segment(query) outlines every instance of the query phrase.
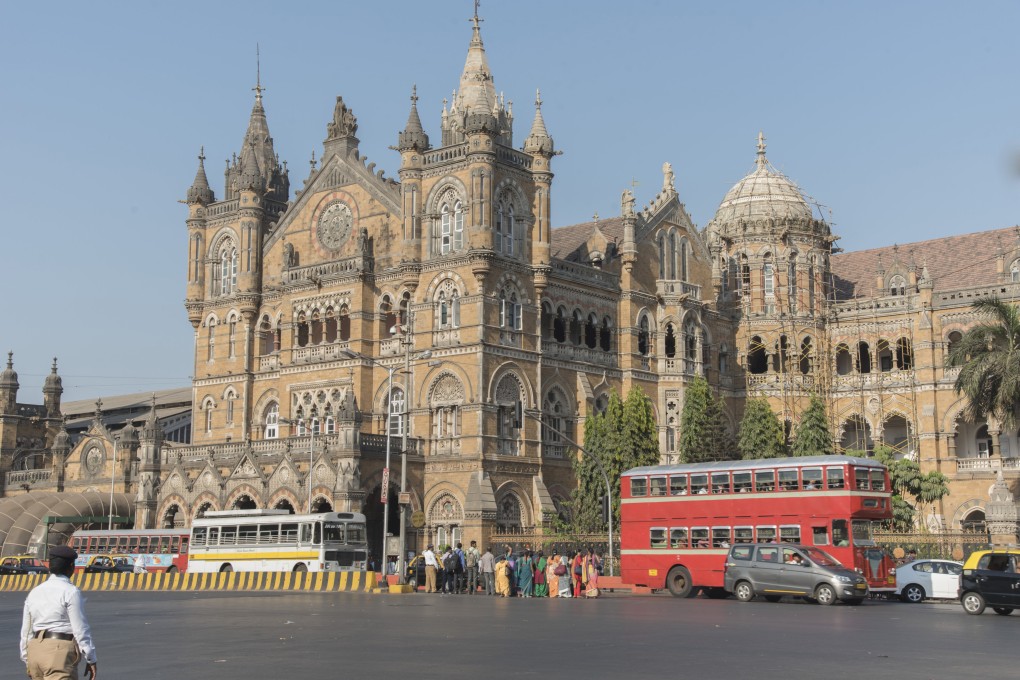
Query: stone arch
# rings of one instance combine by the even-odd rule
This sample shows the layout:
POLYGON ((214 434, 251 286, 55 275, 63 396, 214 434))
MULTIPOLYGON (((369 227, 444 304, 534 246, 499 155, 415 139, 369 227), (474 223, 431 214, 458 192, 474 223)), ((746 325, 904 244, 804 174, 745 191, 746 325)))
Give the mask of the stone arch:
POLYGON ((534 526, 534 510, 532 506, 530 497, 516 481, 511 480, 499 485, 494 494, 496 502, 496 523, 505 531, 517 527, 521 528, 534 526))
POLYGON ((331 512, 335 510, 331 499, 328 495, 319 493, 321 494, 313 494, 311 509, 312 513, 316 513, 331 512))
POLYGON ((858 412, 851 411, 843 416, 839 430, 836 437, 840 447, 844 450, 872 451, 874 446, 873 434, 874 430, 873 426, 867 417, 858 412))
POLYGON ((451 190, 456 193, 459 200, 466 206, 467 202, 468 192, 466 187, 460 179, 454 176, 447 176, 435 184, 430 191, 424 202, 425 212, 429 215, 434 215, 438 213, 440 200, 451 190))
POLYGON ((164 501, 161 508, 157 514, 157 528, 171 529, 178 528, 186 528, 189 524, 189 518, 185 509, 187 506, 183 499, 179 496, 172 496, 164 501))
POLYGON ((418 392, 416 396, 416 407, 431 403, 431 395, 438 380, 445 374, 453 375, 463 385, 465 397, 464 403, 474 403, 475 399, 475 390, 467 373, 459 364, 445 362, 438 366, 431 367, 422 380, 418 385, 418 392))
POLYGON ((239 236, 232 227, 224 226, 216 232, 214 236, 208 241, 209 245, 206 254, 207 258, 211 260, 216 258, 226 241, 230 240, 236 247, 240 248, 241 241, 239 236))
POLYGON ((511 195, 513 199, 512 203, 515 214, 515 218, 522 217, 531 220, 531 205, 518 183, 511 177, 506 177, 496 186, 492 196, 501 196, 507 193, 511 195))
POLYGON ((432 499, 428 504, 428 510, 426 514, 426 521, 428 525, 436 525, 443 521, 454 521, 463 522, 465 517, 464 507, 457 494, 448 488, 443 488, 435 493, 432 499))
POLYGON ((452 270, 445 270, 435 275, 425 289, 420 301, 433 301, 438 291, 439 287, 447 281, 452 281, 459 293, 463 296, 468 294, 468 287, 466 282, 460 274, 452 270))
POLYGON ((987 499, 972 498, 965 501, 958 506, 954 512, 951 522, 951 528, 957 530, 962 530, 963 523, 966 517, 976 510, 984 512, 987 499))
POLYGON ((298 494, 289 487, 282 487, 272 494, 266 504, 266 508, 272 509, 276 509, 279 504, 284 501, 289 502, 294 513, 303 512, 305 506, 298 501, 298 494))
POLYGON ((942 432, 948 436, 954 436, 960 419, 965 416, 965 411, 968 405, 966 398, 961 396, 947 408, 943 417, 942 426, 942 432))
POLYGON ((497 281, 493 290, 497 294, 509 286, 519 295, 522 304, 531 304, 532 300, 527 297, 528 288, 519 276, 513 272, 505 272, 497 281))
POLYGON ((432 379, 428 391, 428 405, 439 403, 463 404, 467 402, 467 394, 462 380, 451 371, 443 371, 432 379))
POLYGON ((191 504, 190 515, 193 520, 205 515, 204 512, 220 510, 217 498, 212 494, 207 492, 199 495, 199 497, 191 504))
POLYGON ((497 397, 496 390, 505 376, 511 376, 518 384, 520 391, 520 396, 528 408, 535 408, 536 401, 534 388, 526 374, 518 364, 512 361, 501 364, 493 372, 486 391, 485 400, 490 403, 497 403, 497 397))
POLYGON ((262 496, 249 484, 241 484, 230 491, 224 506, 227 509, 234 509, 234 505, 239 502, 243 496, 249 497, 257 510, 262 496))

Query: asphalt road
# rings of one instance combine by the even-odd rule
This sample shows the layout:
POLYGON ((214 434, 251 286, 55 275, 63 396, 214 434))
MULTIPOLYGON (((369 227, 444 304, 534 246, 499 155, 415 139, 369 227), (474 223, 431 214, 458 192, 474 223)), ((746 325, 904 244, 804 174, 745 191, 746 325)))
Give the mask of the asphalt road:
MULTIPOLYGON (((566 678, 734 678, 804 680, 811 678, 981 679, 1015 677, 1020 616, 966 615, 956 603, 910 605, 872 600, 858 607, 839 605, 827 607, 797 602, 770 603, 609 594, 598 600, 499 599, 481 596, 375 595, 360 593, 140 593, 94 592, 88 594, 87 611, 99 651, 101 680, 335 678, 566 678)), ((17 648, 24 594, 0 593, 0 630, 5 631, 0 656, 0 678, 21 677, 17 648)))

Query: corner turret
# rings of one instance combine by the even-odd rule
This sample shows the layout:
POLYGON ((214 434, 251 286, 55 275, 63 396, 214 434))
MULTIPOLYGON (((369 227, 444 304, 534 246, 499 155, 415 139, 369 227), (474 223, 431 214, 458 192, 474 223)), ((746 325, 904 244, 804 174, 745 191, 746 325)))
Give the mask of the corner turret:
POLYGON ((62 384, 62 380, 57 371, 57 359, 55 356, 51 368, 51 372, 45 379, 43 387, 44 404, 48 418, 59 418, 60 414, 61 396, 63 392, 62 384))
POLYGON ((16 410, 17 394, 19 387, 18 375, 13 366, 13 351, 9 351, 6 368, 0 374, 0 414, 14 414, 16 410))
POLYGON ((198 157, 199 163, 195 178, 191 186, 187 192, 187 203, 190 205, 194 204, 207 205, 211 203, 215 200, 214 192, 209 185, 204 166, 204 148, 203 146, 198 157))

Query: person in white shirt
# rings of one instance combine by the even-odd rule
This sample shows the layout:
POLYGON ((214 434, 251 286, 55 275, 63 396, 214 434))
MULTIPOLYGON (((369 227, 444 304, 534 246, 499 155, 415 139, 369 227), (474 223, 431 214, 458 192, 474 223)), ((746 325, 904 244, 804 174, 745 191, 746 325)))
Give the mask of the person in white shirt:
POLYGON ((25 662, 28 676, 34 680, 78 680, 78 664, 83 657, 87 665, 85 676, 86 680, 97 680, 97 664, 96 651, 84 610, 84 600, 78 588, 70 583, 78 553, 66 546, 59 546, 51 549, 49 563, 50 577, 31 591, 25 601, 20 644, 21 660, 25 662))
POLYGON ((422 555, 425 561, 426 583, 426 593, 436 593, 436 577, 438 565, 438 561, 433 550, 433 545, 429 544, 422 555))
POLYGON ((135 560, 133 568, 133 573, 147 573, 147 570, 145 566, 145 555, 139 555, 135 560))

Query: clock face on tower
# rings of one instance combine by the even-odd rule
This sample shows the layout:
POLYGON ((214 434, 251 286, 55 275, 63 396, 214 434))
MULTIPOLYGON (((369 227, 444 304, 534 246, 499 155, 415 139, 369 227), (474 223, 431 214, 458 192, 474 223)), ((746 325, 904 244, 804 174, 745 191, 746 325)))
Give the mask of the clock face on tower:
POLYGON ((336 200, 327 205, 322 211, 317 222, 316 235, 319 242, 323 247, 329 250, 337 250, 344 244, 351 233, 354 219, 352 211, 348 204, 341 200, 336 200))

